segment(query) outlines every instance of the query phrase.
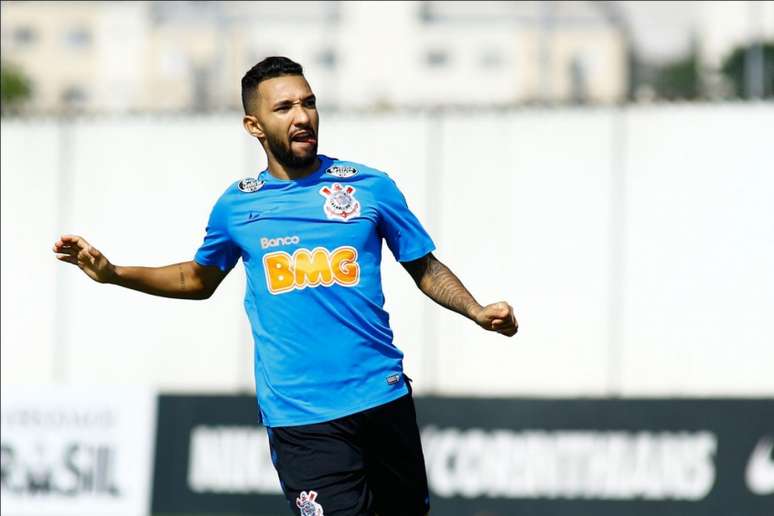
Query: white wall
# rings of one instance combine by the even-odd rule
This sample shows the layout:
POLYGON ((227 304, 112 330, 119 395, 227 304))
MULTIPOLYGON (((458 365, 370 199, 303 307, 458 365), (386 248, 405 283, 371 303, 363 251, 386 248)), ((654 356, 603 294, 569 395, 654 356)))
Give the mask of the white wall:
MULTIPOLYGON (((385 292, 397 343, 407 353, 406 366, 420 392, 493 395, 770 395, 774 392, 774 201, 774 174, 770 137, 774 132, 774 105, 743 105, 614 109, 529 110, 479 114, 322 115, 321 153, 368 163, 391 173, 438 244, 438 253, 483 303, 506 299, 516 307, 522 328, 514 340, 487 333, 424 298, 387 250, 384 264, 385 292)), ((205 117, 136 117, 2 122, 2 385, 49 382, 82 383, 142 383, 168 390, 252 390, 252 343, 242 305, 244 274, 239 265, 211 300, 200 302, 161 299, 91 282, 75 268, 56 262, 50 249, 59 232, 79 232, 119 264, 160 265, 190 259, 201 241, 210 207, 229 182, 262 169, 266 162, 234 114, 205 117)))
POLYGON ((626 393, 678 394, 774 393, 774 189, 774 106, 755 108, 720 108, 709 110, 689 106, 669 111, 637 111, 628 119, 626 164, 627 227, 625 253, 625 294, 623 298, 623 388, 626 393))
POLYGON ((50 380, 54 373, 54 347, 60 336, 56 331, 57 287, 62 271, 45 251, 53 246, 51 238, 59 229, 56 220, 63 203, 58 164, 61 160, 60 132, 55 124, 47 121, 8 124, 4 120, 0 129, 0 235, 0 306, 1 310, 0 335, 0 377, 3 381, 38 383, 50 380))

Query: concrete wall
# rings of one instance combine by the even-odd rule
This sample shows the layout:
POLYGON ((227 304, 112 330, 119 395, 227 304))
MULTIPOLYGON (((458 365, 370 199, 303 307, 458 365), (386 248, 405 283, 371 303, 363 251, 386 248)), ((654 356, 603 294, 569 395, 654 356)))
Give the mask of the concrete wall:
MULTIPOLYGON (((385 292, 397 343, 406 353, 406 367, 419 392, 495 395, 769 395, 774 393, 774 200, 774 105, 744 105, 605 109, 526 110, 503 113, 452 113, 384 115, 322 114, 320 152, 370 164, 391 173, 438 244, 437 255, 455 271, 482 303, 508 299, 517 309, 522 328, 514 340, 482 332, 474 324, 427 301, 387 251, 383 267, 385 292)), ((87 384, 145 384, 171 391, 252 391, 252 344, 242 305, 244 274, 239 264, 211 300, 199 302, 162 299, 91 282, 76 269, 56 261, 50 249, 60 232, 81 233, 117 264, 160 265, 191 259, 201 241, 211 205, 230 182, 265 167, 265 159, 233 114, 203 117, 136 117, 2 122, 2 385, 57 382, 87 384)))

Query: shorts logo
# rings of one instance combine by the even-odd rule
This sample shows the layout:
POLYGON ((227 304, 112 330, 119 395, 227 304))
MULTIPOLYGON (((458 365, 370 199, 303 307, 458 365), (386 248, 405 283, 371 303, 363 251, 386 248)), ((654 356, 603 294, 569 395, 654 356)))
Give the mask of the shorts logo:
POLYGON ((341 178, 346 178, 354 176, 358 172, 356 168, 345 166, 332 166, 326 170, 326 173, 341 178))
POLYGON ((322 286, 329 287, 335 284, 346 287, 352 287, 359 283, 360 268, 357 262, 358 254, 355 248, 348 246, 342 246, 330 251, 320 246, 311 251, 303 248, 296 249, 292 255, 282 251, 269 252, 263 256, 263 264, 269 292, 275 295, 306 288, 322 286))
POLYGON ((349 220, 360 215, 360 203, 354 198, 355 188, 348 185, 345 187, 338 183, 334 183, 330 187, 326 186, 322 187, 319 192, 326 199, 323 208, 328 219, 339 219, 345 221, 349 220))
POLYGON ((296 500, 296 504, 300 511, 301 516, 324 516, 323 507, 315 501, 317 497, 317 493, 311 490, 307 493, 306 491, 302 491, 296 500))
POLYGON ((255 192, 261 189, 266 182, 257 178, 248 177, 241 180, 238 185, 239 190, 246 193, 250 193, 255 192))

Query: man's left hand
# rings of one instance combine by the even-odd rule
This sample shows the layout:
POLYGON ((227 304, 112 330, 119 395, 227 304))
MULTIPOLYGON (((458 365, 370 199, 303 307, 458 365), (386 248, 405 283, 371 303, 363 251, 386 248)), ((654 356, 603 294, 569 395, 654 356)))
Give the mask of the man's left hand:
POLYGON ((515 317, 512 307, 507 303, 503 301, 484 306, 475 316, 475 320, 478 325, 487 330, 491 331, 495 331, 503 335, 510 337, 516 334, 518 330, 518 323, 515 317))

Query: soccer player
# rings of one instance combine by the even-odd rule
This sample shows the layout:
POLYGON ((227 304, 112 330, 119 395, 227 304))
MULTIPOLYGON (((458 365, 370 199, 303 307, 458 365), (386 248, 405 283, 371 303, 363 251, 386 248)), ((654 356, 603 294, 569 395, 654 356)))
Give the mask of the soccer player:
POLYGON ((504 301, 481 306, 451 271, 433 255, 434 243, 409 208, 394 181, 385 173, 368 166, 317 154, 319 123, 316 100, 299 64, 283 57, 269 57, 251 68, 242 79, 243 125, 261 144, 268 158, 268 169, 230 185, 212 209, 204 240, 192 261, 156 268, 116 266, 80 236, 63 235, 53 247, 58 259, 76 265, 94 280, 171 298, 208 299, 241 257, 247 275, 245 306, 255 341, 255 379, 260 415, 267 429, 272 456, 283 490, 293 511, 302 516, 343 515, 418 516, 429 512, 427 478, 409 379, 403 373, 401 352, 395 345, 384 307, 380 270, 382 239, 422 291, 437 303, 468 318, 486 330, 512 337, 519 329, 511 306, 504 301))

